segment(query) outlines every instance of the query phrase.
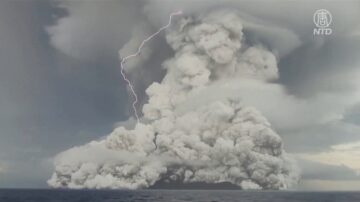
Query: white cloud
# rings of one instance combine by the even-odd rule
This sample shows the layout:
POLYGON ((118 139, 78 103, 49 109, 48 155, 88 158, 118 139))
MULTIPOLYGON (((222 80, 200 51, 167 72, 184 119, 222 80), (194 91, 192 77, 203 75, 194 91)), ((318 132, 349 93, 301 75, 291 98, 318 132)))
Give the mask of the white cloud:
MULTIPOLYGON (((184 30, 172 30, 167 33, 167 40, 176 53, 174 57, 168 60, 164 64, 167 74, 161 83, 154 83, 147 90, 149 101, 142 110, 150 123, 163 124, 160 128, 166 130, 165 126, 170 127, 174 116, 184 116, 200 107, 220 100, 224 102, 229 97, 241 99, 242 103, 255 107, 261 111, 277 129, 283 132, 281 136, 286 136, 302 129, 322 127, 331 128, 333 122, 341 122, 345 110, 359 101, 360 95, 356 81, 357 74, 352 67, 344 71, 333 71, 320 77, 313 73, 316 82, 309 82, 305 77, 301 79, 307 89, 320 87, 328 88, 329 82, 338 85, 350 79, 351 92, 321 92, 312 97, 300 98, 289 94, 284 86, 277 84, 269 84, 264 81, 275 79, 279 76, 276 62, 277 56, 284 56, 301 45, 300 39, 307 40, 314 37, 305 31, 314 27, 312 21, 304 22, 304 17, 312 16, 315 6, 324 6, 318 2, 311 4, 302 4, 299 10, 299 4, 280 4, 272 10, 265 6, 266 11, 258 8, 255 4, 247 4, 236 1, 225 1, 230 5, 234 5, 240 9, 264 19, 268 18, 267 22, 252 18, 234 19, 231 11, 219 14, 227 21, 219 21, 218 14, 216 18, 205 18, 201 16, 190 23, 184 21, 184 30), (241 32, 242 28, 252 34, 245 41, 241 32), (200 26, 195 25, 201 20, 210 20, 200 26), (165 122, 156 122, 164 117, 169 120, 165 122), (302 11, 301 15, 292 15, 298 11, 302 11), (262 45, 249 47, 253 43, 262 45), (201 40, 210 41, 213 43, 205 43, 201 40), (250 77, 256 81, 246 80, 250 77), (251 44, 241 44, 243 41, 251 44), (245 59, 240 56, 245 55, 245 59)), ((95 30, 85 40, 78 36, 85 35, 83 30, 92 29, 91 22, 80 30, 76 30, 77 19, 85 20, 94 8, 85 8, 80 9, 75 7, 70 9, 70 16, 59 21, 58 25, 50 28, 53 44, 62 51, 75 57, 80 57, 92 55, 93 47, 102 46, 95 43, 106 39, 100 38, 95 30), (71 40, 73 30, 78 40, 71 40)), ((185 1, 155 1, 148 2, 145 10, 150 20, 156 26, 165 19, 170 11, 182 9, 188 14, 199 13, 199 11, 211 10, 219 1, 211 1, 204 7, 203 2, 185 1)), ((341 151, 336 146, 329 152, 323 152, 315 154, 298 154, 305 158, 333 165, 340 165, 331 163, 331 156, 338 159, 342 158, 344 165, 350 166, 350 161, 355 159, 356 153, 353 148, 346 151, 341 151)), ((353 20, 345 20, 359 15, 358 11, 354 10, 350 2, 348 9, 338 8, 335 4, 329 3, 329 8, 337 17, 336 21, 341 18, 347 23, 335 23, 338 36, 344 34, 344 30, 352 30, 353 20)), ((90 184, 84 184, 84 179, 77 178, 96 171, 97 167, 90 165, 79 164, 77 158, 68 164, 76 164, 73 170, 64 170, 66 174, 77 173, 72 184, 80 180, 79 186, 96 186, 105 187, 113 185, 99 179, 100 184, 94 185, 93 180, 90 184)), ((150 166, 149 170, 143 173, 150 172, 150 184, 158 177, 159 173, 153 171, 154 166, 158 169, 159 164, 150 166)), ((60 170, 68 165, 66 161, 56 165, 60 170)), ((348 128, 341 124, 339 135, 348 128)), ((256 187, 254 184, 245 182, 243 186, 256 187)), ((139 184, 125 184, 130 187, 143 186, 139 184)), ((130 145, 140 143, 130 138, 130 145)), ((342 69, 342 64, 336 64, 338 69, 342 69)), ((352 164, 351 168, 358 169, 356 164, 352 164)), ((123 130, 121 136, 130 132, 123 130)), ((327 43, 321 40, 320 47, 327 43)), ((328 134, 323 133, 325 140, 328 134)), ((51 181, 57 185, 57 181, 51 181)))
POLYGON ((164 117, 155 121, 151 125, 137 124, 134 130, 127 130, 121 127, 117 128, 104 140, 90 143, 80 147, 76 147, 59 154, 55 160, 55 171, 52 177, 48 182, 51 186, 58 187, 81 188, 125 188, 132 189, 149 187, 159 180, 180 181, 184 183, 197 182, 215 183, 224 182, 230 182, 239 186, 244 189, 282 189, 287 188, 295 183, 298 177, 297 169, 289 156, 283 151, 281 139, 275 132, 271 130, 270 125, 262 115, 254 109, 243 106, 233 102, 216 102, 172 119, 164 117))
POLYGON ((287 93, 283 86, 276 84, 270 84, 252 80, 234 80, 228 79, 228 80, 215 83, 205 89, 193 92, 190 96, 191 97, 178 108, 180 114, 182 109, 195 108, 204 103, 219 99, 225 99, 231 95, 233 95, 247 104, 255 107, 263 113, 277 129, 286 131, 317 125, 321 125, 342 119, 343 114, 346 108, 358 102, 360 99, 356 94, 349 95, 345 97, 340 97, 336 94, 332 94, 326 93, 309 98, 306 99, 298 98, 287 93))
POLYGON ((150 100, 143 106, 144 122, 136 124, 132 131, 119 126, 104 140, 73 148, 60 154, 55 161, 55 171, 48 184, 55 187, 86 188, 127 188, 132 189, 149 187, 159 180, 168 181, 217 183, 230 182, 244 189, 285 189, 297 182, 298 172, 295 162, 283 149, 282 141, 264 116, 254 108, 242 103, 233 94, 205 103, 195 108, 186 110, 182 109, 182 113, 177 113, 177 108, 184 102, 190 99, 193 93, 229 79, 245 80, 249 78, 255 79, 257 83, 267 82, 278 77, 276 58, 273 53, 262 47, 243 44, 241 20, 236 12, 214 12, 197 19, 180 20, 178 26, 168 32, 166 39, 175 52, 174 56, 163 63, 167 73, 160 83, 154 82, 145 90, 150 100))
POLYGON ((329 151, 327 151, 316 153, 309 153, 297 154, 299 157, 310 160, 326 164, 333 165, 344 165, 354 170, 355 171, 360 172, 360 141, 356 142, 332 145, 329 151))

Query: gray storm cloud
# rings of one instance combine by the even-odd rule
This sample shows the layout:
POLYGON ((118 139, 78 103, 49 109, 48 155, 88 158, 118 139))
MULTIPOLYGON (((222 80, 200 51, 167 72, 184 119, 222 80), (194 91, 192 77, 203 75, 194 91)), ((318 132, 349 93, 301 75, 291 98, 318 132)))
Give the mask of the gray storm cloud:
POLYGON ((197 17, 186 17, 179 19, 176 23, 166 34, 166 40, 174 52, 174 56, 162 63, 166 73, 161 82, 154 82, 145 90, 149 100, 142 108, 143 115, 142 122, 135 125, 133 129, 126 129, 120 126, 102 140, 92 142, 82 146, 72 148, 59 154, 54 160, 55 170, 48 184, 53 187, 64 188, 123 188, 130 189, 147 188, 159 181, 169 182, 173 181, 187 183, 197 182, 214 183, 229 182, 243 189, 285 189, 295 184, 300 176, 294 160, 284 151, 281 138, 272 128, 270 123, 256 108, 245 105, 237 95, 230 95, 225 99, 213 100, 194 107, 184 107, 184 103, 191 102, 192 95, 198 91, 212 93, 204 90, 215 85, 220 81, 233 80, 265 83, 279 78, 276 55, 261 45, 248 45, 243 30, 243 22, 236 12, 220 10, 197 17))

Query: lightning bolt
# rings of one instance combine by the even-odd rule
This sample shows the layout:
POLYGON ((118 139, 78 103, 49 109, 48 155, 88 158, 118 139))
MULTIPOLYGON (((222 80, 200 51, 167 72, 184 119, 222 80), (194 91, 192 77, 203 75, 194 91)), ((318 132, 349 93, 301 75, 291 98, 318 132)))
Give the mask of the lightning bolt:
POLYGON ((126 82, 129 87, 131 93, 134 99, 133 103, 132 104, 133 111, 138 123, 140 122, 139 116, 136 107, 136 105, 138 101, 138 97, 134 89, 134 87, 130 80, 128 79, 124 70, 124 65, 126 61, 130 59, 139 55, 141 51, 141 50, 146 43, 157 35, 162 31, 169 27, 171 24, 173 16, 181 15, 184 13, 181 11, 177 11, 175 12, 170 13, 168 23, 162 27, 156 32, 151 35, 142 41, 140 45, 135 53, 127 56, 121 59, 121 64, 120 62, 121 70, 121 74, 123 78, 124 82, 125 80, 126 82))

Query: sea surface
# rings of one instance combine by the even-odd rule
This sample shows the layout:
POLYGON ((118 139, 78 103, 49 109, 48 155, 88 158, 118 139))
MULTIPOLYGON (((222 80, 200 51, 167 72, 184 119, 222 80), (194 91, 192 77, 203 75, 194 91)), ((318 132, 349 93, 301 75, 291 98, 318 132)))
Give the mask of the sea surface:
POLYGON ((0 202, 237 202, 235 201, 244 202, 360 202, 360 192, 300 192, 278 191, 248 191, 226 190, 153 190, 131 191, 115 191, 105 190, 101 191, 85 190, 35 190, 13 189, 2 189, 0 192, 0 202))

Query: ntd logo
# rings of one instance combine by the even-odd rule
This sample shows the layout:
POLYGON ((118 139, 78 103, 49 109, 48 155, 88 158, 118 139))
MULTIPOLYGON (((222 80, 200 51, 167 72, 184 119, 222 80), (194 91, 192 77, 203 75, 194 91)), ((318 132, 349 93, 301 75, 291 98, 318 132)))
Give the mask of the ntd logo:
POLYGON ((319 9, 314 13, 313 20, 317 28, 314 28, 313 33, 315 35, 329 35, 332 33, 332 29, 328 27, 331 24, 332 20, 332 16, 330 12, 328 10, 324 9, 319 9))

